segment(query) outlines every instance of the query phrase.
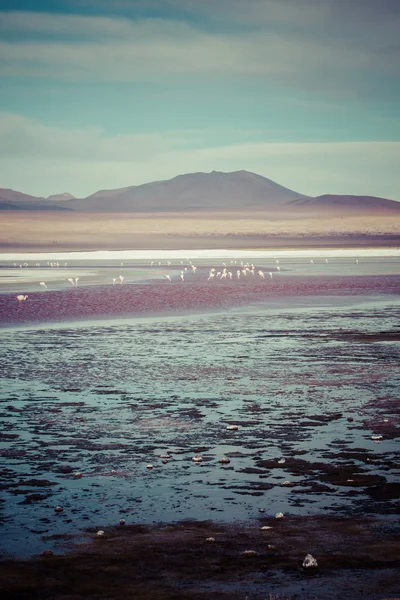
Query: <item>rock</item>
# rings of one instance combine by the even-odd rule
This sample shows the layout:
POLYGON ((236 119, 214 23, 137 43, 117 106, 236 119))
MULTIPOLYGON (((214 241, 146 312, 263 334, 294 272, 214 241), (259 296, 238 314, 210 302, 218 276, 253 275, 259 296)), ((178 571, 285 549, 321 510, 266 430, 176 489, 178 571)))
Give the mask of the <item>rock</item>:
POLYGON ((192 461, 198 463, 203 461, 203 457, 198 455, 197 455, 192 458, 192 461))
POLYGON ((210 537, 205 540, 208 543, 215 543, 215 541, 216 541, 214 537, 210 537))
POLYGON ((228 425, 226 429, 231 431, 238 430, 238 426, 236 425, 228 425))
POLYGON ((152 464, 148 464, 147 463, 146 468, 150 470, 153 469, 153 465, 152 464))
POLYGON ((40 554, 41 557, 49 557, 53 556, 53 552, 49 550, 44 550, 46 551, 42 551, 40 554))
POLYGON ((241 554, 244 556, 252 557, 253 556, 257 556, 258 554, 259 553, 253 550, 246 550, 241 554))
POLYGON ((307 569, 312 568, 317 568, 318 566, 317 560, 310 554, 307 554, 304 559, 302 564, 303 568, 307 569))
POLYGON ((278 519, 283 519, 284 517, 283 513, 282 512, 278 512, 277 514, 276 512, 275 518, 278 519))
POLYGON ((60 506, 56 506, 54 510, 55 510, 56 513, 60 513, 63 512, 63 508, 60 506))
POLYGON ((99 530, 98 532, 97 530, 96 536, 99 537, 103 537, 105 532, 103 530, 99 530))
POLYGON ((218 462, 222 464, 228 464, 230 463, 230 459, 226 457, 222 457, 218 462))
POLYGON ((120 519, 119 523, 121 526, 125 525, 125 520, 124 519, 120 519))

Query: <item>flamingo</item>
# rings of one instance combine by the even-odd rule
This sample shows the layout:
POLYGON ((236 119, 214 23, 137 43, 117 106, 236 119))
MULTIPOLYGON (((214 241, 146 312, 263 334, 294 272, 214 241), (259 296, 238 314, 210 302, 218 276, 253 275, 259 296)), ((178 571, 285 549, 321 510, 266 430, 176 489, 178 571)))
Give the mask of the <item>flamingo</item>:
POLYGON ((67 278, 67 281, 73 286, 75 285, 74 280, 73 278, 67 278))
POLYGON ((269 275, 272 280, 273 276, 272 272, 269 272, 269 275))
POLYGON ((39 282, 39 286, 40 285, 46 289, 47 289, 47 286, 45 282, 44 281, 40 281, 42 282, 39 282))
POLYGON ((119 275, 120 284, 123 284, 124 280, 124 277, 121 275, 119 275))
POLYGON ((212 271, 210 271, 208 279, 208 281, 212 279, 214 279, 215 275, 216 274, 212 271))
POLYGON ((258 272, 258 276, 259 275, 261 279, 265 279, 265 276, 263 271, 259 270, 258 272))
POLYGON ((183 283, 184 280, 184 271, 181 271, 180 274, 180 278, 183 283))
POLYGON ((75 277, 75 286, 78 286, 79 278, 80 277, 75 277))
POLYGON ((118 279, 114 278, 113 278, 112 282, 113 280, 113 285, 115 285, 117 280, 118 279))
POLYGON ((23 295, 21 294, 16 296, 16 299, 21 302, 21 301, 25 301, 28 297, 28 295, 23 295))
POLYGON ((171 278, 170 275, 164 275, 164 276, 167 280, 171 282, 171 278))

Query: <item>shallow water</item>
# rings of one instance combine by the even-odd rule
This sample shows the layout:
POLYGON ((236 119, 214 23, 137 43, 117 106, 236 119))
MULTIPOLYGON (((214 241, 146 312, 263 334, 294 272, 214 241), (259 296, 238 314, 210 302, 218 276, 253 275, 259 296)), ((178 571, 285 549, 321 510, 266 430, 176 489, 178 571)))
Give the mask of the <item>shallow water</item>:
POLYGON ((7 327, 0 332, 0 419, 1 491, 0 518, 2 552, 26 556, 57 544, 57 537, 90 526, 102 528, 123 518, 128 522, 174 521, 189 518, 229 521, 256 519, 260 511, 310 515, 333 510, 354 514, 398 512, 399 454, 399 318, 397 261, 386 260, 383 275, 378 261, 368 266, 369 275, 338 275, 295 273, 274 276, 272 282, 242 281, 203 283, 207 271, 181 285, 162 285, 149 273, 147 282, 118 286, 97 286, 32 293, 31 302, 17 303, 11 294, 0 295, 0 316, 7 327), (196 454, 204 459, 197 465, 192 461, 196 454), (182 305, 187 312, 175 315, 165 313, 178 312, 182 305), (223 457, 231 459, 226 465, 217 462, 223 457), (382 441, 373 441, 371 435, 382 435, 382 441), (64 512, 54 513, 55 506, 61 505, 64 512), (228 425, 238 425, 238 430, 227 430, 228 425))

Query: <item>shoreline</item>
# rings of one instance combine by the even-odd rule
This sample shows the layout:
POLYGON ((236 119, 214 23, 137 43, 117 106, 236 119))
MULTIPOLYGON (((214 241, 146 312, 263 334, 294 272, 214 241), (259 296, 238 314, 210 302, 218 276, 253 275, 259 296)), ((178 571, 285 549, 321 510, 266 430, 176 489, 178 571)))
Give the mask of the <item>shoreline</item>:
POLYGON ((13 243, 9 244, 0 241, 0 254, 64 253, 82 252, 89 253, 105 250, 110 252, 141 251, 155 252, 164 251, 180 251, 185 252, 216 249, 222 252, 226 250, 239 251, 268 251, 323 250, 342 249, 354 250, 400 248, 400 236, 394 235, 370 236, 333 236, 298 238, 275 237, 267 240, 262 236, 232 236, 203 238, 199 236, 193 236, 189 238, 181 236, 175 236, 172 242, 168 235, 164 238, 159 236, 150 240, 143 241, 139 240, 129 245, 121 245, 117 243, 73 244, 58 243, 40 244, 13 243), (261 243, 259 238, 263 238, 261 243))
POLYGON ((95 535, 100 528, 90 528, 83 533, 60 536, 65 548, 61 553, 48 550, 27 560, 4 557, 0 559, 0 588, 10 600, 50 597, 54 600, 69 598, 76 600, 107 598, 117 600, 129 597, 145 600, 196 600, 228 597, 233 600, 274 598, 281 600, 299 598, 371 600, 396 597, 400 592, 397 567, 400 557, 400 546, 398 542, 398 525, 386 518, 323 515, 296 517, 287 514, 280 521, 271 516, 260 515, 256 522, 222 524, 209 521, 184 521, 176 523, 151 525, 131 524, 102 528, 102 537, 95 535), (318 567, 307 570, 301 566, 308 553, 317 559, 318 567))

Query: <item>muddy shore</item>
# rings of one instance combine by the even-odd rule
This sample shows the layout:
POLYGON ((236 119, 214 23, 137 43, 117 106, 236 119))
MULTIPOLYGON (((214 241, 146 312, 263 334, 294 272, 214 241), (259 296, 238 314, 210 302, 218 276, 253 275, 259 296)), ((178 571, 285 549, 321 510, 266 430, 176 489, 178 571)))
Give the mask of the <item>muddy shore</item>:
POLYGON ((375 519, 322 517, 292 517, 288 515, 281 520, 261 515, 256 523, 223 525, 210 522, 183 522, 179 524, 154 526, 128 525, 105 528, 103 537, 97 537, 95 528, 86 532, 83 541, 65 536, 66 553, 60 554, 44 553, 27 561, 3 560, 0 564, 0 592, 9 600, 49 598, 53 600, 120 599, 132 598, 145 600, 202 599, 214 600, 224 598, 243 600, 280 599, 370 599, 397 598, 400 594, 398 571, 400 548, 397 525, 375 519), (307 553, 317 558, 318 567, 309 569, 301 567, 307 553))

